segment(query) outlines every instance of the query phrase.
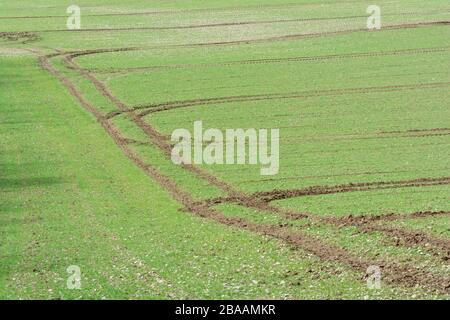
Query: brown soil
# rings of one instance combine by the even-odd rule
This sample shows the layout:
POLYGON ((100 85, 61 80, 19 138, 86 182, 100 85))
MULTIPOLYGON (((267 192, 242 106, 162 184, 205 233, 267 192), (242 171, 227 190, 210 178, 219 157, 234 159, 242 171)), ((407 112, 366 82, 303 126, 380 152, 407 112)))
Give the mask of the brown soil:
POLYGON ((433 236, 418 230, 411 230, 389 225, 383 224, 380 222, 387 222, 403 220, 417 219, 426 217, 443 216, 450 216, 450 211, 423 211, 406 214, 393 213, 381 215, 369 215, 355 216, 351 215, 343 217, 325 217, 320 219, 324 222, 339 226, 356 226, 363 232, 379 232, 389 234, 396 246, 415 246, 420 245, 424 247, 432 247, 441 249, 445 254, 444 258, 446 261, 450 259, 450 240, 433 236))
MULTIPOLYGON (((244 194, 240 193, 228 185, 222 185, 222 182, 215 177, 209 174, 204 174, 202 170, 199 170, 191 165, 189 170, 195 173, 203 179, 210 181, 215 181, 211 184, 218 186, 223 190, 231 194, 231 197, 236 199, 238 203, 244 206, 272 212, 279 213, 289 218, 301 218, 308 217, 308 215, 301 213, 292 212, 288 210, 278 208, 274 206, 268 205, 264 199, 252 199, 245 196, 244 194)), ((164 138, 157 134, 156 130, 152 130, 150 126, 145 122, 138 118, 137 120, 140 127, 157 141, 163 143, 159 145, 162 149, 167 148, 167 144, 164 144, 164 138)), ((401 239, 406 240, 402 243, 407 244, 411 242, 411 236, 407 236, 407 233, 395 230, 395 235, 393 230, 382 229, 378 228, 377 231, 382 232, 398 239, 398 234, 402 235, 401 239)), ((409 183, 413 183, 413 185, 418 185, 418 183, 422 183, 424 185, 432 185, 435 183, 440 184, 444 181, 435 181, 435 179, 419 179, 420 181, 417 180, 405 182, 400 182, 403 187, 409 183)), ((442 242, 438 241, 430 241, 431 237, 422 236, 421 238, 428 240, 427 245, 431 242, 436 246, 442 242)), ((103 91, 107 91, 106 87, 102 83, 99 87, 103 87, 103 91)), ((370 231, 367 229, 360 228, 361 231, 366 232, 370 231)), ((418 242, 416 240, 415 244, 424 244, 424 241, 418 242)), ((91 81, 96 82, 97 80, 92 76, 91 81)), ((386 187, 394 187, 392 186, 386 186, 386 183, 380 183, 386 187)), ((374 225, 372 231, 376 230, 374 225)), ((125 112, 134 112, 129 110, 128 110, 125 112)), ((444 183, 449 183, 446 179, 444 183)), ((194 206, 199 204, 194 202, 194 206)), ((199 206, 204 207, 204 203, 199 206)), ((400 86, 393 86, 398 88, 400 86)), ((416 232, 415 236, 418 236, 416 232)), ((440 244, 438 247, 442 247, 440 244)), ((110 100, 114 102, 111 98, 110 100)), ((370 187, 366 185, 365 187, 370 187)))
MULTIPOLYGON (((341 193, 363 191, 368 191, 382 189, 387 189, 411 187, 416 187, 440 185, 445 185, 450 184, 450 177, 442 177, 438 178, 422 178, 409 180, 391 181, 369 182, 344 184, 332 186, 314 186, 300 189, 280 190, 275 189, 275 190, 264 192, 258 192, 251 195, 247 198, 253 199, 255 198, 265 202, 272 202, 272 201, 304 196, 320 195, 341 193)), ((218 198, 210 200, 215 203, 229 202, 233 202, 237 199, 231 198, 218 198)))
POLYGON ((344 217, 331 217, 331 216, 324 218, 324 220, 339 224, 345 225, 362 224, 373 222, 384 222, 404 220, 408 220, 424 218, 437 216, 450 215, 450 211, 418 211, 420 212, 406 213, 390 213, 379 215, 374 215, 370 214, 366 215, 348 215, 344 217))
MULTIPOLYGON (((133 122, 139 127, 149 136, 153 143, 165 153, 168 159, 170 159, 171 155, 172 146, 163 135, 162 135, 129 108, 110 92, 107 87, 90 73, 79 67, 73 60, 74 54, 65 56, 65 61, 74 69, 91 81, 102 94, 104 96, 116 105, 120 111, 118 112, 126 113, 133 122)), ((183 168, 195 174, 201 178, 209 182, 213 186, 217 187, 225 192, 234 194, 237 191, 230 185, 220 180, 213 175, 192 165, 186 164, 182 164, 183 168)))

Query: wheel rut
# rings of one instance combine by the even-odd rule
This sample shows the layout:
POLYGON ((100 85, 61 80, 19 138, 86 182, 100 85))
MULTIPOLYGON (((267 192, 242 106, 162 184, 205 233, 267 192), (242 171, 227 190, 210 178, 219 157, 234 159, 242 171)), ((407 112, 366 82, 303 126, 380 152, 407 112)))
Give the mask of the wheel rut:
MULTIPOLYGON (((127 139, 123 137, 107 116, 99 112, 76 88, 71 81, 50 64, 50 57, 42 56, 40 60, 42 67, 57 77, 73 96, 75 96, 86 109, 90 111, 128 158, 132 161, 150 177, 157 182, 177 201, 187 210, 198 216, 212 220, 221 224, 276 238, 293 246, 314 254, 324 260, 339 263, 351 267, 359 272, 364 273, 368 266, 376 264, 380 266, 384 272, 386 281, 393 284, 412 287, 418 284, 430 291, 448 294, 450 286, 450 280, 446 277, 436 275, 414 266, 401 266, 394 262, 381 260, 377 261, 367 260, 357 257, 345 250, 315 237, 298 231, 293 231, 283 226, 255 224, 240 218, 226 216, 209 204, 199 202, 188 193, 179 188, 170 177, 162 175, 157 169, 140 158, 128 145, 127 139)), ((118 107, 119 111, 127 113, 130 117, 151 139, 158 147, 167 153, 169 147, 162 135, 158 132, 131 109, 110 93, 106 87, 91 74, 74 63, 74 54, 64 54, 63 57, 70 66, 92 82, 101 93, 118 107)), ((273 212, 289 213, 282 208, 276 208, 264 201, 256 199, 249 199, 248 195, 221 181, 216 177, 194 166, 184 168, 193 172, 213 185, 228 193, 230 197, 236 197, 242 200, 241 204, 247 207, 256 207, 273 212)), ((77 53, 77 57, 83 53, 77 53)))

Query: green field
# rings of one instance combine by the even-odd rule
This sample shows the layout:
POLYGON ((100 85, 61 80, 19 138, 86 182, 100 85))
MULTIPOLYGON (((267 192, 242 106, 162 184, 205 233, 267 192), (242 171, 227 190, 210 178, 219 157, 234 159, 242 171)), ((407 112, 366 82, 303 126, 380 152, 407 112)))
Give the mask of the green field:
POLYGON ((448 0, 377 0, 383 22, 381 30, 367 30, 369 1, 293 0, 211 0, 205 1, 79 0, 75 3, 81 8, 81 30, 67 30, 69 2, 53 0, 23 0, 19 2, 0 1, 0 299, 450 299, 450 5, 448 0), (275 175, 260 175, 260 165, 174 164, 170 157, 172 131, 183 127, 192 131, 195 121, 202 120, 204 128, 280 129, 279 173, 275 175), (69 266, 79 266, 81 289, 68 286, 69 266), (370 266, 380 268, 381 287, 369 288, 370 266))

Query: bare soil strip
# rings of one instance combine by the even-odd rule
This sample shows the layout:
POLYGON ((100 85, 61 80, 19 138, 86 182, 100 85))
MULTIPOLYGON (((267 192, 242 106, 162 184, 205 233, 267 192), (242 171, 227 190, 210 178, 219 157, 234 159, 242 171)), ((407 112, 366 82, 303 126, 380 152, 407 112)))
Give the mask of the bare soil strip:
MULTIPOLYGON (((354 226, 358 228, 360 232, 378 232, 383 233, 391 237, 397 246, 415 246, 420 245, 435 252, 435 248, 444 253, 447 262, 450 258, 450 240, 435 237, 421 231, 412 231, 397 227, 392 227, 380 225, 379 222, 386 221, 394 221, 403 219, 414 219, 432 216, 449 215, 450 213, 446 211, 430 212, 418 212, 410 214, 397 214, 356 216, 350 215, 342 218, 332 216, 322 217, 303 212, 299 212, 270 204, 271 201, 285 199, 290 196, 290 191, 282 190, 273 190, 275 191, 256 193, 247 197, 231 196, 232 197, 209 199, 202 203, 207 206, 212 206, 224 203, 233 203, 247 207, 269 212, 276 213, 285 218, 290 219, 308 219, 313 222, 330 224, 340 228, 346 226, 354 226)), ((411 180, 383 182, 363 183, 356 183, 344 185, 332 186, 317 186, 295 190, 293 196, 306 196, 346 192, 365 191, 380 189, 426 186, 450 184, 450 177, 442 178, 423 178, 411 180)))
MULTIPOLYGON (((267 226, 252 223, 236 217, 228 217, 206 205, 198 203, 187 193, 182 190, 168 177, 162 175, 153 167, 147 164, 126 145, 125 140, 107 118, 95 111, 93 113, 105 129, 113 138, 115 142, 132 161, 152 178, 160 184, 179 202, 188 210, 198 215, 226 225, 273 237, 284 241, 294 246, 316 255, 324 260, 341 263, 352 267, 358 271, 364 273, 369 265, 377 265, 382 268, 385 280, 390 283, 413 287, 419 284, 424 288, 439 293, 448 294, 450 286, 450 278, 431 274, 427 271, 414 266, 404 267, 392 262, 380 261, 367 261, 359 257, 354 256, 343 249, 324 242, 318 238, 288 230, 284 227, 275 225, 267 226)), ((65 76, 49 65, 48 58, 43 57, 41 61, 42 66, 58 77, 69 90, 89 111, 93 108, 82 96, 65 76)), ((139 117, 133 116, 138 125, 154 140, 158 140, 159 134, 139 117)), ((68 63, 78 70, 91 81, 96 78, 80 68, 72 61, 66 57, 68 63)), ((102 90, 103 95, 113 95, 106 90, 102 90)), ((238 193, 243 199, 246 194, 238 193)), ((120 101, 114 97, 111 101, 120 101)), ((162 148, 164 141, 159 141, 162 148)), ((210 175, 202 177, 208 179, 210 175)), ((97 82, 96 87, 102 83, 97 82)), ((257 206, 259 201, 255 201, 257 206)))
POLYGON ((384 131, 380 133, 390 134, 401 133, 407 132, 412 133, 434 132, 442 132, 442 131, 446 132, 450 130, 450 128, 431 128, 429 129, 410 129, 406 130, 388 131, 384 131))
MULTIPOLYGON (((445 136, 450 135, 450 128, 441 128, 437 129, 423 129, 398 131, 382 132, 355 133, 349 134, 320 136, 314 137, 304 137, 303 139, 306 141, 328 141, 363 140, 382 139, 405 138, 417 138, 430 137, 445 136)), ((289 138, 283 139, 283 143, 287 145, 294 145, 298 144, 299 138, 298 136, 290 136, 289 138)), ((279 129, 283 129, 300 127, 302 126, 287 126, 283 127, 278 127, 279 129)))
POLYGON ((419 230, 410 230, 394 226, 388 226, 382 222, 390 222, 402 220, 411 220, 429 217, 446 216, 450 216, 450 211, 421 211, 407 214, 392 213, 380 215, 357 215, 359 216, 350 215, 343 217, 338 217, 330 216, 319 218, 324 222, 339 226, 356 226, 363 232, 379 232, 391 235, 391 236, 396 246, 415 246, 420 245, 426 248, 431 246, 436 248, 440 248, 446 255, 442 258, 446 261, 450 261, 450 240, 430 235, 419 230))
POLYGON ((328 216, 323 218, 324 220, 343 225, 350 224, 357 224, 375 222, 389 222, 403 220, 411 220, 424 218, 431 217, 443 216, 447 215, 450 216, 450 211, 417 211, 419 212, 407 213, 390 213, 379 215, 374 215, 370 214, 364 215, 348 215, 344 217, 328 216))

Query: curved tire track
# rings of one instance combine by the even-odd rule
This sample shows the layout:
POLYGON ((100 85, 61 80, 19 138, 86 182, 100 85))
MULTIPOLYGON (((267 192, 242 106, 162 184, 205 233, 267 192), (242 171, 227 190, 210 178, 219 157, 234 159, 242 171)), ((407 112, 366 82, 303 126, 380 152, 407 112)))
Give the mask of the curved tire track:
MULTIPOLYGON (((438 88, 450 86, 450 82, 438 82, 436 83, 408 84, 404 85, 396 85, 373 87, 351 88, 306 91, 302 92, 296 92, 285 94, 280 94, 276 93, 270 94, 248 95, 235 96, 211 98, 187 100, 183 101, 176 101, 157 104, 143 105, 136 106, 127 112, 133 112, 139 110, 146 110, 138 114, 141 118, 153 113, 188 107, 210 105, 223 104, 237 102, 270 100, 285 99, 299 99, 315 97, 334 96, 340 96, 350 94, 362 94, 382 92, 393 92, 413 90, 438 88)), ((111 117, 120 114, 120 113, 111 113, 111 117)))
MULTIPOLYGON (((184 205, 186 209, 198 215, 215 221, 223 224, 270 236, 284 241, 294 246, 312 253, 325 260, 341 263, 352 267, 359 271, 365 271, 370 264, 374 264, 374 261, 366 261, 361 258, 355 257, 343 249, 334 246, 314 237, 296 232, 292 233, 281 226, 267 226, 251 223, 240 218, 233 218, 225 216, 216 210, 203 205, 198 204, 190 195, 184 192, 169 178, 161 175, 156 169, 149 165, 144 163, 137 155, 126 146, 123 138, 118 136, 118 134, 102 114, 100 118, 96 117, 119 146, 134 163, 159 183, 179 202, 184 205)), ((442 293, 447 294, 450 286, 450 280, 439 276, 433 275, 426 271, 415 267, 408 267, 400 266, 393 262, 377 261, 376 264, 382 266, 387 280, 392 283, 410 286, 414 286, 419 283, 425 288, 442 293)), ((82 103, 83 99, 80 100, 80 96, 70 84, 69 80, 65 79, 63 75, 59 75, 60 80, 68 87, 70 92, 76 96, 82 103)), ((155 130, 147 124, 142 128, 150 131, 151 138, 158 139, 155 130)), ((102 93, 117 104, 119 100, 113 97, 108 91, 102 93)), ((83 75, 91 81, 96 78, 79 68, 83 75)), ((118 104, 119 108, 128 111, 126 106, 118 104)), ((142 121, 140 117, 132 118, 137 121, 142 121)), ((97 83, 96 87, 101 89, 101 83, 97 83)), ((163 141, 159 141, 163 148, 163 141)), ((139 126, 144 123, 137 122, 139 126)), ((77 67, 73 62, 73 67, 77 67)), ((97 110, 94 115, 99 112, 97 110)))

